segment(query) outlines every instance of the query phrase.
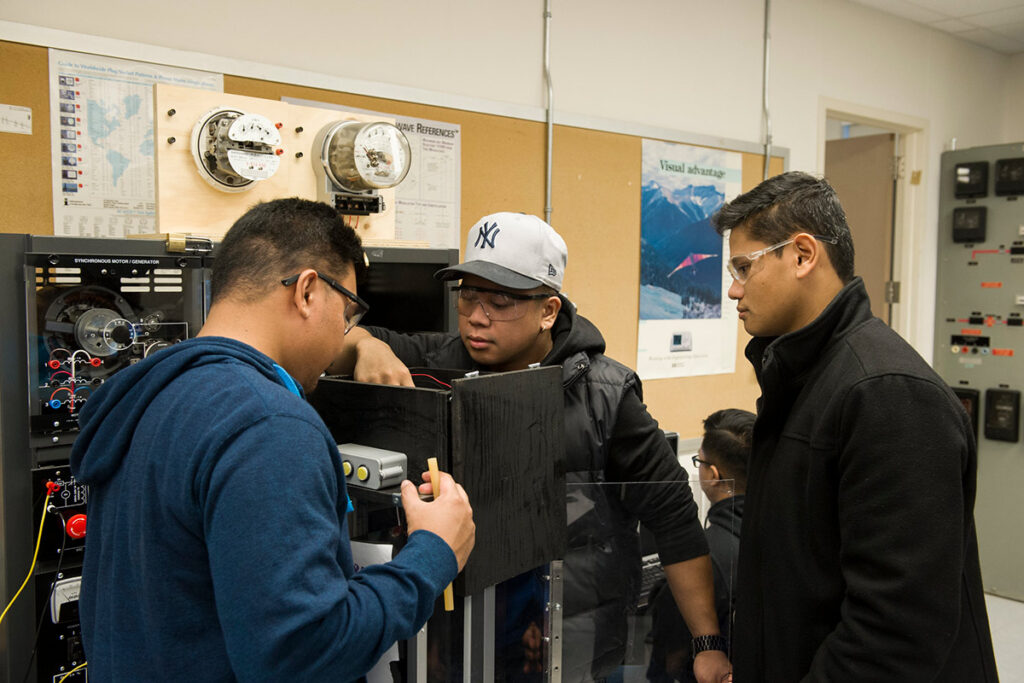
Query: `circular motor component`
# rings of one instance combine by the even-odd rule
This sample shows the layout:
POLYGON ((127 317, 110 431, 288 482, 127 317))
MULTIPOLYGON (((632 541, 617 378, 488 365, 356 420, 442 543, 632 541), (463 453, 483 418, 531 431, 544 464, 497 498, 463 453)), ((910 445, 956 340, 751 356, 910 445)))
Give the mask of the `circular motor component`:
POLYGON ((129 347, 136 341, 136 331, 134 325, 114 311, 103 308, 94 308, 83 313, 75 322, 74 333, 79 346, 94 356, 103 357, 110 356, 129 347))
MULTIPOLYGON (((110 346, 101 343, 97 346, 95 339, 102 339, 103 328, 110 320, 121 319, 126 323, 136 318, 136 314, 123 296, 107 288, 92 285, 44 293, 58 295, 47 306, 42 323, 46 349, 52 353, 60 348, 65 350, 80 347, 95 355, 89 362, 93 369, 89 372, 93 378, 109 375, 128 362, 127 356, 117 356, 110 346), (95 310, 106 311, 100 318, 95 310), (89 333, 97 333, 99 337, 89 338, 89 333), (97 348, 105 352, 101 354, 94 353, 97 348)), ((118 334, 135 332, 134 327, 118 334)), ((56 370, 62 366, 59 358, 57 364, 56 370)))
POLYGON ((217 189, 228 192, 238 192, 251 189, 255 182, 269 178, 277 171, 280 161, 276 148, 281 142, 279 131, 269 119, 257 114, 248 114, 232 108, 218 107, 204 114, 194 126, 191 138, 191 151, 201 177, 217 189))
POLYGON ((409 172, 411 157, 410 145, 404 133, 391 123, 381 122, 342 121, 329 124, 320 130, 314 143, 314 151, 319 150, 318 158, 313 159, 314 165, 321 165, 335 185, 345 190, 352 192, 391 188, 399 184, 409 172))

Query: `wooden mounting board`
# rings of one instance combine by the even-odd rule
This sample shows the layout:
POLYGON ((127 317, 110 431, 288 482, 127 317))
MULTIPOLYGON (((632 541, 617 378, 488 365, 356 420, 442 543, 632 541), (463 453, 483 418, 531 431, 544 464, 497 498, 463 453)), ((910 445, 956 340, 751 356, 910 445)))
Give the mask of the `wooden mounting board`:
MULTIPOLYGON (((312 161, 319 163, 319 152, 312 150, 314 138, 322 127, 341 120, 377 121, 384 120, 394 124, 394 119, 348 112, 289 104, 279 101, 158 84, 154 86, 154 125, 156 160, 157 231, 161 233, 176 232, 223 235, 238 217, 257 202, 287 197, 317 198, 317 181, 312 161), (220 107, 231 107, 247 113, 259 114, 280 125, 282 160, 275 174, 266 180, 256 181, 250 189, 240 192, 228 192, 215 188, 201 176, 191 150, 193 127, 211 111, 220 107)), ((394 189, 380 191, 386 208, 381 214, 349 218, 350 222, 364 239, 387 240, 395 237, 394 189)))

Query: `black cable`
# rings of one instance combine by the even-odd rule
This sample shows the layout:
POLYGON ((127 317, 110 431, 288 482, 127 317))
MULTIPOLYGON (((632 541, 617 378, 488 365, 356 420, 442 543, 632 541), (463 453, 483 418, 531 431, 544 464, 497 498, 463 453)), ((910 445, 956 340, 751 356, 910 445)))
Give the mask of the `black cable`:
MULTIPOLYGON (((50 590, 37 620, 37 627, 33 643, 33 647, 25 673, 21 683, 26 683, 31 672, 33 663, 37 654, 39 639, 44 618, 53 594, 57 580, 60 574, 62 563, 65 555, 67 535, 66 530, 62 535, 62 541, 61 548, 54 574, 54 579, 51 583, 50 590)), ((63 516, 56 508, 53 513, 60 517, 62 524, 62 529, 66 528, 66 522, 63 516)))

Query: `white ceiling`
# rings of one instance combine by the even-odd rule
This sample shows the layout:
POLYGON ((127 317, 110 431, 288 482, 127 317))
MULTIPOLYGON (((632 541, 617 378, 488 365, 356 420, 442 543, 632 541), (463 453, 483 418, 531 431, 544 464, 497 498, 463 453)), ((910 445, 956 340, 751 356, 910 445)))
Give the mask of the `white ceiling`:
POLYGON ((946 32, 963 39, 989 48, 997 52, 1010 55, 1024 52, 1024 3, 1019 0, 851 0, 861 4, 946 32))

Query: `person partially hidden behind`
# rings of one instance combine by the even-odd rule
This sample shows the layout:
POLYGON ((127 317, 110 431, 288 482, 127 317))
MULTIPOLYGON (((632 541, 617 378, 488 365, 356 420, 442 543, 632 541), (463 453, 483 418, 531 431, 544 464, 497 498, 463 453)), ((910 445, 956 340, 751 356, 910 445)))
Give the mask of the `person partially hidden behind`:
POLYGON ((398 334, 381 328, 354 329, 346 341, 345 353, 331 369, 363 381, 412 385, 407 366, 492 371, 522 370, 535 364, 561 366, 565 411, 565 452, 569 507, 568 550, 564 562, 563 681, 602 679, 619 667, 627 644, 627 615, 635 603, 640 581, 640 547, 637 529, 638 520, 654 533, 672 591, 697 641, 696 673, 701 683, 719 683, 730 670, 714 609, 712 572, 707 546, 683 468, 642 402, 640 380, 633 371, 604 355, 605 343, 600 333, 561 292, 567 257, 566 243, 550 225, 535 216, 506 212, 485 216, 468 231, 463 263, 438 271, 438 279, 462 279, 457 291, 459 333, 398 334), (649 482, 639 487, 601 486, 601 482, 649 482))
MULTIPOLYGON (((705 533, 708 541, 714 574, 715 604, 722 636, 728 641, 734 608, 734 579, 740 544, 740 530, 746 490, 747 463, 750 453, 755 416, 751 412, 738 409, 725 409, 714 412, 704 420, 704 433, 698 454, 693 456, 693 462, 698 471, 701 488, 712 504, 707 513, 705 533)), ((663 583, 654 593, 651 601, 652 629, 652 652, 646 678, 654 683, 691 682, 695 680, 692 671, 691 637, 670 593, 663 583)))
POLYGON ((923 681, 984 683, 997 678, 983 591, 973 510, 976 496, 977 451, 969 417, 951 389, 903 339, 872 313, 863 281, 854 275, 854 245, 842 206, 829 183, 801 172, 789 172, 767 180, 723 206, 712 220, 719 233, 728 234, 732 283, 728 293, 747 332, 753 336, 745 350, 760 385, 742 528, 731 652, 736 681, 923 681))
POLYGON ((431 615, 435 600, 463 567, 474 545, 475 529, 467 494, 444 473, 436 501, 422 502, 412 482, 402 482, 402 500, 408 524, 408 542, 392 561, 354 571, 348 531, 346 486, 336 442, 304 397, 340 350, 346 333, 367 309, 354 290, 363 255, 358 237, 327 204, 286 198, 256 205, 234 224, 215 253, 210 314, 197 337, 161 350, 114 376, 93 394, 80 416, 82 430, 72 449, 71 467, 76 478, 89 486, 88 526, 79 606, 90 681, 350 681, 362 677, 395 641, 412 637, 431 615))

